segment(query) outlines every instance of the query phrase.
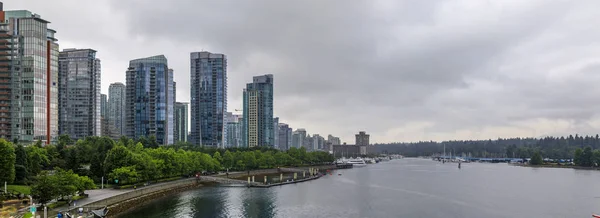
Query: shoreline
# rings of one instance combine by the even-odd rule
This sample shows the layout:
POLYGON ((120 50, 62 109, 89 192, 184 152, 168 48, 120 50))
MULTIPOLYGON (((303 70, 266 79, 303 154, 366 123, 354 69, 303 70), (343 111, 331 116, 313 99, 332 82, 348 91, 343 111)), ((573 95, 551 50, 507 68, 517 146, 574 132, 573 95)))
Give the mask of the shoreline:
POLYGON ((548 164, 540 165, 519 164, 509 164, 509 165, 522 167, 541 168, 556 168, 567 169, 586 170, 600 170, 600 167, 588 167, 569 165, 552 165, 548 164))
MULTIPOLYGON (((117 217, 138 207, 139 206, 150 203, 155 200, 185 191, 199 188, 211 183, 201 181, 195 178, 187 178, 164 183, 155 184, 156 186, 129 192, 88 203, 80 206, 88 210, 101 208, 105 206, 109 209, 108 215, 105 217, 117 217)), ((272 169, 268 169, 239 172, 230 172, 228 176, 241 177, 249 175, 256 175, 275 172, 279 172, 280 168, 276 168, 272 169)), ((321 173, 315 176, 294 181, 260 186, 255 186, 255 188, 267 188, 275 186, 279 186, 309 181, 320 178, 324 175, 321 173)), ((308 170, 308 168, 313 168, 323 170, 332 169, 336 169, 336 165, 321 165, 319 166, 299 167, 283 168, 301 171, 308 170)), ((64 211, 75 212, 75 208, 64 211)), ((225 177, 225 175, 214 175, 220 177, 225 177)))

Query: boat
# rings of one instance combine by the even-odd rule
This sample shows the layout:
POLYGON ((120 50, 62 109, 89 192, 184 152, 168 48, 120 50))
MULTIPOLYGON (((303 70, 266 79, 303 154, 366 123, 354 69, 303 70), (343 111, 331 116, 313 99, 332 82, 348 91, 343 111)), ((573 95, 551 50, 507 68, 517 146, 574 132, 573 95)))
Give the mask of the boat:
POLYGON ((377 163, 373 160, 375 159, 369 158, 365 158, 364 160, 366 164, 372 164, 377 163))
POLYGON ((363 167, 367 165, 365 161, 363 159, 359 158, 355 159, 348 159, 347 163, 354 165, 352 166, 355 167, 363 167))

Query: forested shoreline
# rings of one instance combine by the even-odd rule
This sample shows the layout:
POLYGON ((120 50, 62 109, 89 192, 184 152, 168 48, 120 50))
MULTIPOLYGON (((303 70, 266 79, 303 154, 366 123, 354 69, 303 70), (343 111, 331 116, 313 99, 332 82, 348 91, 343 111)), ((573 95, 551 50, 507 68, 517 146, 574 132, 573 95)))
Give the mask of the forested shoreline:
POLYGON ((399 153, 409 157, 426 156, 443 153, 445 148, 446 154, 452 154, 476 157, 497 157, 520 158, 530 158, 538 151, 544 158, 559 159, 570 159, 574 158, 575 150, 579 148, 582 149, 589 147, 593 150, 600 148, 600 139, 599 135, 591 136, 581 136, 576 134, 564 137, 524 138, 501 138, 494 140, 468 140, 446 141, 441 142, 427 141, 408 143, 387 143, 375 144, 376 150, 381 153, 399 153))

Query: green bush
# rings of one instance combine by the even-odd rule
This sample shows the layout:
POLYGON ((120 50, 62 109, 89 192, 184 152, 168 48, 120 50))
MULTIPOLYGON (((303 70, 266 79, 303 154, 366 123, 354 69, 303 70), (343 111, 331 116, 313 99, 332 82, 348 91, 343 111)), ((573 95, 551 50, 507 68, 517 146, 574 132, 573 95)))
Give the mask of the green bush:
POLYGON ((63 206, 68 204, 68 202, 64 201, 59 201, 52 203, 48 204, 48 206, 47 207, 51 209, 52 209, 63 206))

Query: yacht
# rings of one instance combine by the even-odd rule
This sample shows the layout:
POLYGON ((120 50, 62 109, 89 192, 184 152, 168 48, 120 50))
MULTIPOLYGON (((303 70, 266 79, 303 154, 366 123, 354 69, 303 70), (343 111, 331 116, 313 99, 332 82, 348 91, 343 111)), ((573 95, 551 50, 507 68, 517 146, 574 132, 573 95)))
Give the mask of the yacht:
POLYGON ((362 159, 359 158, 355 159, 348 159, 347 163, 349 163, 353 165, 353 167, 363 167, 367 165, 366 162, 362 159))

